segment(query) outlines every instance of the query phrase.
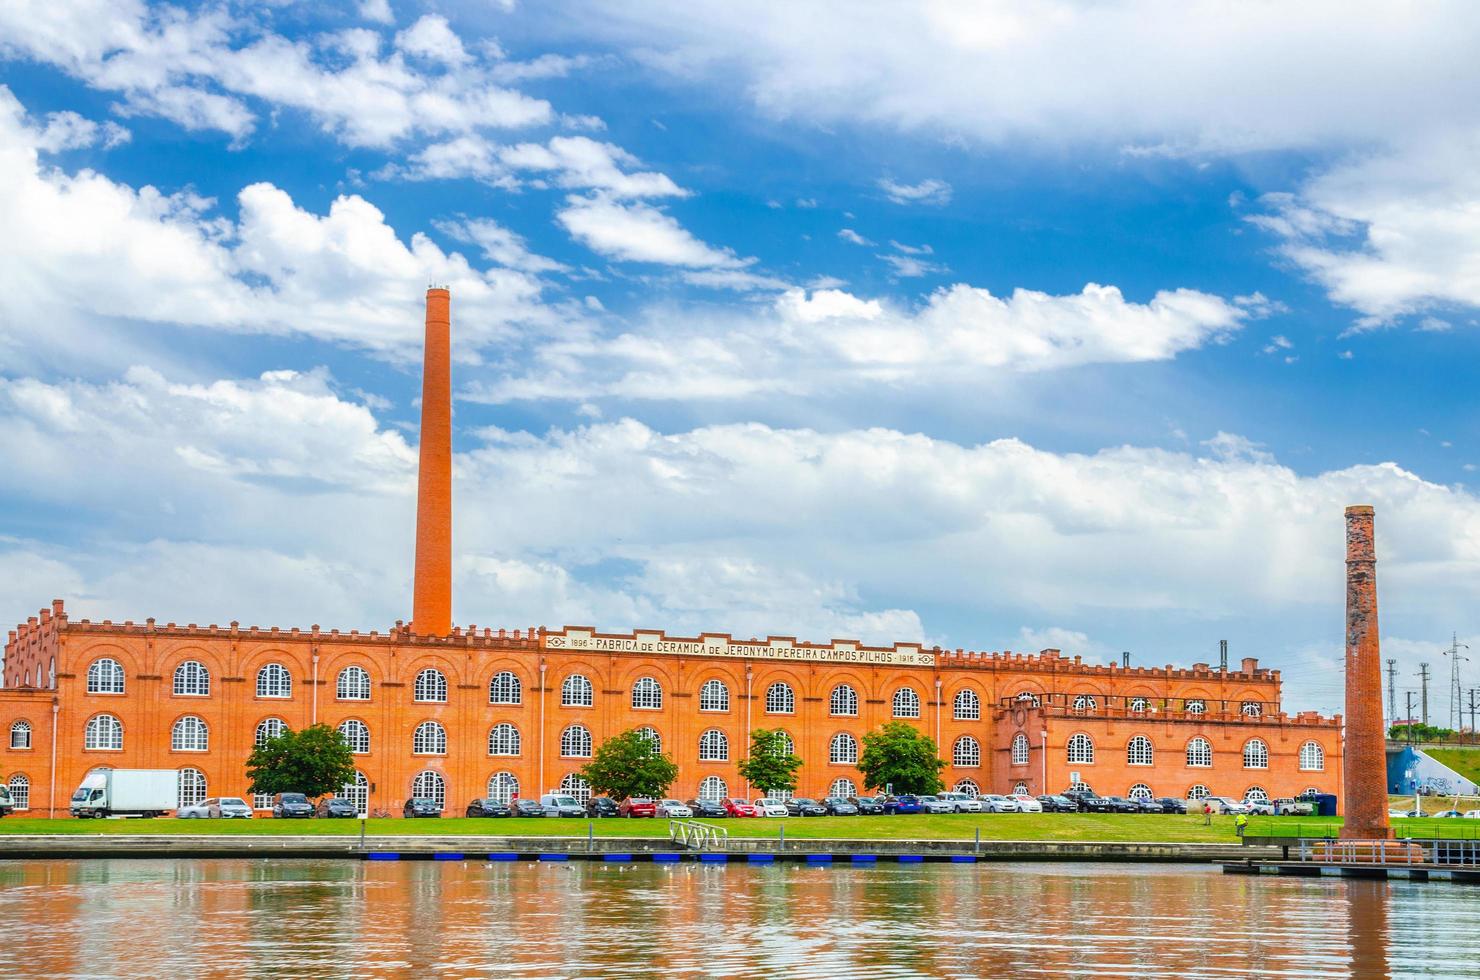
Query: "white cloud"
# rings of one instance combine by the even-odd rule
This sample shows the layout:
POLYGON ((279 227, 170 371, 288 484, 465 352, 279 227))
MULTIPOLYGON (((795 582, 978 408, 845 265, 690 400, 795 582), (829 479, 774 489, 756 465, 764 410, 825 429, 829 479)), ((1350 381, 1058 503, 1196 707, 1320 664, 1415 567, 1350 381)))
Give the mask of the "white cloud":
POLYGON ((393 24, 395 19, 389 0, 362 0, 359 6, 359 14, 363 19, 380 24, 393 24))
POLYGON ((56 152, 73 149, 85 148, 101 144, 104 149, 111 149, 131 140, 131 132, 111 120, 100 124, 69 111, 48 114, 45 127, 35 136, 34 144, 37 149, 46 152, 56 152))
POLYGON ((395 39, 397 49, 410 55, 456 67, 467 63, 470 59, 459 37, 455 34, 444 16, 433 14, 427 14, 418 19, 412 26, 398 33, 395 39))
MULTIPOLYGON (((613 199, 689 196, 664 173, 627 170, 641 162, 618 146, 584 137, 556 136, 544 144, 528 143, 504 146, 477 135, 465 135, 444 142, 432 144, 413 154, 404 167, 393 166, 386 169, 385 176, 401 176, 415 180, 450 179, 468 177, 511 189, 518 188, 527 173, 550 174, 553 185, 565 188, 597 191, 613 199)), ((543 187, 543 176, 535 181, 543 187)))
POLYGON ((851 228, 842 228, 837 233, 837 237, 846 242, 857 245, 866 247, 874 245, 874 242, 865 238, 851 228))
POLYGON ((556 214, 556 220, 573 237, 592 250, 615 260, 652 263, 702 269, 740 269, 755 260, 738 258, 732 251, 708 245, 683 228, 675 218, 651 206, 640 203, 623 203, 601 195, 586 197, 572 195, 567 198, 566 206, 556 214))
POLYGON ((936 206, 948 203, 951 197, 952 189, 950 185, 942 180, 931 178, 912 185, 898 183, 888 178, 880 178, 877 183, 891 201, 897 204, 920 204, 936 206))
POLYGON ((485 257, 506 267, 530 273, 559 272, 568 271, 568 267, 551 259, 530 252, 523 237, 488 218, 474 218, 465 220, 437 222, 435 227, 457 240, 478 245, 485 257))
POLYGON ((875 256, 890 266, 894 278, 916 278, 949 271, 946 266, 911 255, 886 253, 875 256))

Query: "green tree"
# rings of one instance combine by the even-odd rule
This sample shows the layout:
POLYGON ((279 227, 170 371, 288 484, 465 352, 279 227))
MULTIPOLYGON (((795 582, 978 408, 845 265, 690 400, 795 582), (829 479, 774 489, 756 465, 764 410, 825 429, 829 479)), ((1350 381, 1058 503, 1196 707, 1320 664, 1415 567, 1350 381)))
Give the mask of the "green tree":
POLYGON ((797 787, 797 771, 802 764, 802 759, 788 750, 788 735, 782 729, 756 729, 751 732, 749 756, 740 762, 737 767, 740 774, 752 786, 766 793, 794 792, 797 787))
POLYGON ((324 724, 317 724, 298 732, 287 730, 254 749, 246 762, 246 772, 251 784, 249 792, 269 795, 286 792, 299 792, 310 798, 317 798, 339 791, 345 784, 354 782, 355 771, 350 748, 338 731, 324 724))
POLYGON ((937 746, 933 739, 919 732, 909 724, 895 721, 885 724, 882 728, 863 735, 863 749, 858 766, 867 787, 881 789, 890 786, 895 794, 935 794, 944 788, 939 774, 946 764, 939 757, 937 746))
POLYGON ((643 798, 661 798, 678 776, 678 766, 671 759, 657 750, 650 738, 636 730, 629 730, 605 741, 597 749, 591 762, 582 768, 581 775, 591 786, 593 793, 609 796, 619 801, 634 797, 643 798))

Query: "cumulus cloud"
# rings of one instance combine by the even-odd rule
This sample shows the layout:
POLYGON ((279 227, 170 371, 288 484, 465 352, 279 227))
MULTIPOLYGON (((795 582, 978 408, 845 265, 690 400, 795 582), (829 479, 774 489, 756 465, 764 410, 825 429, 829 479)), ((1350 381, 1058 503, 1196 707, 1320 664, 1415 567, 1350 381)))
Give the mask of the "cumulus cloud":
POLYGON ((881 178, 877 183, 888 199, 897 204, 943 205, 949 202, 952 192, 951 186, 943 180, 931 178, 912 185, 899 183, 889 178, 881 178))
POLYGON ((615 260, 651 263, 700 269, 739 269, 755 261, 736 256, 730 249, 712 246, 698 239, 669 214, 644 203, 625 203, 600 194, 587 197, 571 195, 556 216, 557 222, 574 238, 592 250, 615 260))

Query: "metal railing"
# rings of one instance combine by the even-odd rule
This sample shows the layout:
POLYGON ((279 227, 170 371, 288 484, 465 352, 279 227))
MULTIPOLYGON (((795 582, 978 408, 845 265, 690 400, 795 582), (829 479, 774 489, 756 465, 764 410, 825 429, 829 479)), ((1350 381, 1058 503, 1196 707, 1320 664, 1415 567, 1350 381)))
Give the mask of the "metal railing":
POLYGON ((1298 861, 1318 863, 1373 865, 1442 865, 1472 868, 1480 866, 1480 841, 1470 840, 1301 840, 1298 846, 1298 861))
POLYGON ((728 848, 728 831, 722 828, 697 822, 681 820, 669 820, 669 835, 673 843, 693 850, 722 850, 728 848))
MULTIPOLYGON (((1480 841, 1480 821, 1446 818, 1403 818, 1392 820, 1394 831, 1399 839, 1426 840, 1480 841)), ((1244 835, 1246 839, 1273 838, 1333 839, 1339 837, 1341 825, 1338 821, 1306 821, 1281 818, 1256 818, 1250 821, 1244 835)))

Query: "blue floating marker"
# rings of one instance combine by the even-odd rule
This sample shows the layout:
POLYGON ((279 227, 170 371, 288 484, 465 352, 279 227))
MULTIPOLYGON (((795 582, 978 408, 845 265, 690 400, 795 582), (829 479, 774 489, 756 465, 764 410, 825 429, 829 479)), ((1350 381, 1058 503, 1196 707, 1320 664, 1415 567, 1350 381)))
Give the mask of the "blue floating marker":
POLYGON ((439 861, 461 861, 465 860, 465 855, 461 853, 447 852, 439 852, 433 854, 433 859, 439 861))
POLYGON ((833 860, 833 856, 829 854, 808 854, 806 857, 806 864, 831 864, 833 860))
POLYGON ((651 858, 653 862, 660 863, 678 863, 681 859, 681 855, 674 853, 654 853, 651 858))
POLYGON ((613 863, 629 863, 633 861, 633 855, 624 853, 608 853, 603 856, 603 861, 613 863))
POLYGON ((544 862, 564 862, 568 860, 568 855, 564 853, 543 853, 538 856, 538 860, 544 862))
POLYGON ((704 853, 699 855, 699 861, 706 863, 728 863, 728 855, 724 854, 704 853))
POLYGON ((400 859, 400 853, 384 852, 372 852, 366 855, 367 860, 376 861, 395 861, 400 859))
POLYGON ((773 864, 775 860, 775 856, 771 854, 763 854, 758 853, 754 854, 748 854, 747 859, 748 863, 755 864, 773 864))
POLYGON ((977 863, 977 857, 973 855, 952 855, 950 859, 951 863, 977 863))
POLYGON ((899 863, 923 863, 924 859, 922 855, 900 855, 897 859, 899 863))
POLYGON ((856 864, 877 864, 877 856, 872 854, 856 854, 851 856, 851 863, 856 864))
POLYGON ((514 852, 498 852, 489 854, 486 858, 491 862, 519 861, 520 855, 514 852))

